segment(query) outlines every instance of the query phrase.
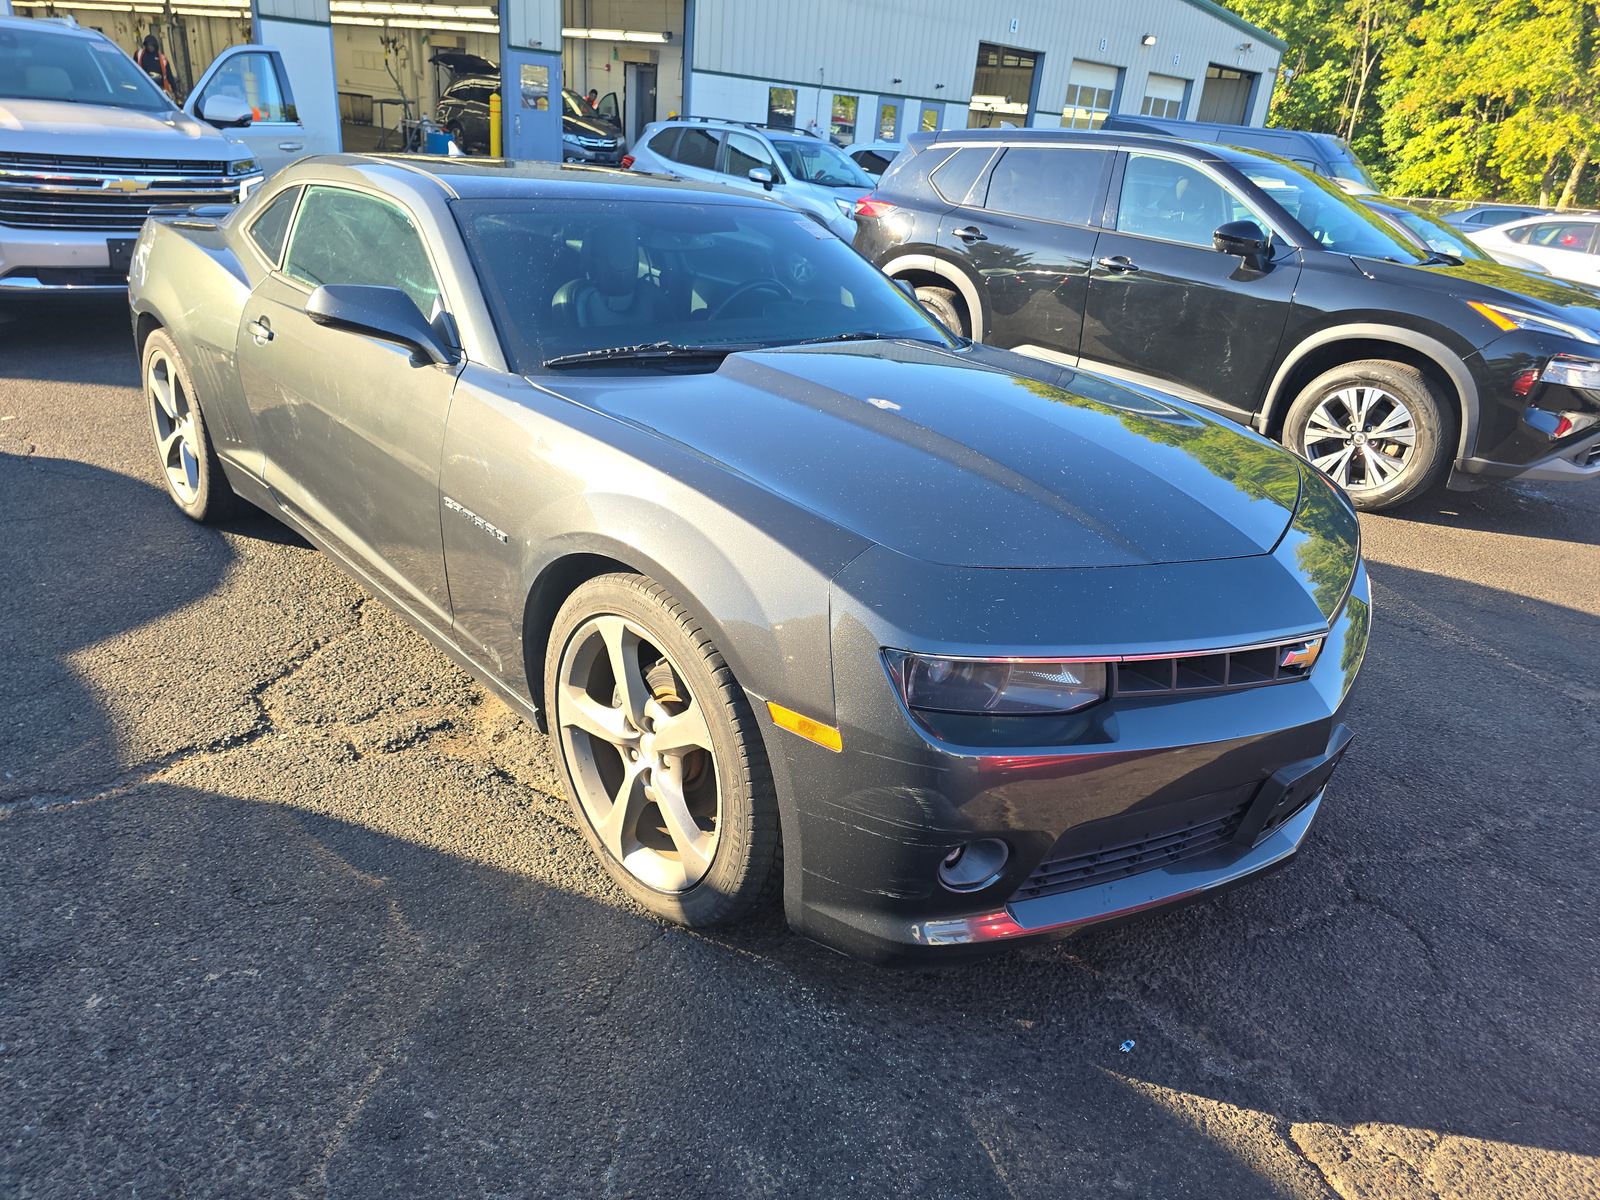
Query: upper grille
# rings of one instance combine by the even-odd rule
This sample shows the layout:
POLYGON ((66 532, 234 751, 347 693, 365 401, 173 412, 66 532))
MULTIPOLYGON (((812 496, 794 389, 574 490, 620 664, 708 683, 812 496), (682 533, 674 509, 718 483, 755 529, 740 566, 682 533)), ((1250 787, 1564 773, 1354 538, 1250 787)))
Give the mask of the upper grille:
POLYGON ((138 231, 153 205, 231 203, 238 199, 238 182, 227 176, 227 162, 136 159, 108 159, 80 156, 0 153, 0 224, 15 228, 138 231), (133 178, 146 186, 138 191, 108 190, 106 184, 133 178))
POLYGON ((1202 855, 1228 843, 1236 833, 1250 802, 1246 800, 1224 814, 1184 825, 1176 829, 1099 848, 1045 859, 1032 873, 1012 899, 1018 901, 1054 895, 1107 882, 1202 855))
POLYGON ((1233 690, 1287 682, 1307 677, 1314 659, 1302 666, 1284 666, 1285 655, 1316 643, 1320 653, 1321 637, 1302 637, 1276 643, 1221 651, 1148 658, 1129 658, 1111 663, 1112 694, 1130 697, 1208 691, 1233 690))

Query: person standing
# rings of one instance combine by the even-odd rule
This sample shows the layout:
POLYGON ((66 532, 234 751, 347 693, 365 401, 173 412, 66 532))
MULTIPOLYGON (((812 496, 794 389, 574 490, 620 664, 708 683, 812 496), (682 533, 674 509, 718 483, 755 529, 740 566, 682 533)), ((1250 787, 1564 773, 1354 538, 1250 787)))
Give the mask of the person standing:
POLYGON ((162 50, 159 39, 153 34, 149 34, 143 40, 142 46, 136 58, 138 64, 167 95, 176 101, 178 94, 176 82, 172 72, 170 62, 162 50))

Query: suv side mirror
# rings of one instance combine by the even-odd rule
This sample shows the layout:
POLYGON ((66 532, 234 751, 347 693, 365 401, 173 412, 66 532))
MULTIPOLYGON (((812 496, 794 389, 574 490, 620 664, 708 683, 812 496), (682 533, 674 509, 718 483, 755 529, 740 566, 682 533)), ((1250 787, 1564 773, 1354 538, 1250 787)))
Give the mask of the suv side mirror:
POLYGON ((199 106, 200 117, 217 128, 232 128, 249 126, 253 117, 253 110, 247 102, 235 96, 223 94, 207 96, 199 106))
POLYGON ((403 290, 391 287, 359 285, 323 285, 315 289, 307 301, 304 312, 317 324, 364 334, 405 346, 434 364, 451 365, 458 358, 403 290))
POLYGON ((770 191, 776 182, 771 168, 758 166, 750 169, 747 176, 751 181, 762 185, 766 190, 770 191))
POLYGON ((1218 253, 1242 257, 1253 267, 1260 269, 1270 260, 1271 242, 1269 235, 1255 222, 1248 219, 1226 223, 1216 229, 1213 235, 1213 247, 1218 253))

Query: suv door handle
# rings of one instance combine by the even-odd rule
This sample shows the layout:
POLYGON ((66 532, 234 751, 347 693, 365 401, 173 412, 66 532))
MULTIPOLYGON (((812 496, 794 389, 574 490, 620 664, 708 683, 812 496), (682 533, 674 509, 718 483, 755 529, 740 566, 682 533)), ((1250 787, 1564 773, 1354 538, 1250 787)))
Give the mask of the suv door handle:
POLYGON ((1124 255, 1104 257, 1097 260, 1097 265, 1109 272, 1116 273, 1137 273, 1140 268, 1130 259, 1124 255))
POLYGON ((269 321, 263 316, 250 322, 247 326, 247 330, 252 336, 257 345, 264 345, 273 339, 273 333, 269 321))
POLYGON ((970 225, 953 231, 953 235, 968 244, 988 240, 986 235, 976 225, 970 225))

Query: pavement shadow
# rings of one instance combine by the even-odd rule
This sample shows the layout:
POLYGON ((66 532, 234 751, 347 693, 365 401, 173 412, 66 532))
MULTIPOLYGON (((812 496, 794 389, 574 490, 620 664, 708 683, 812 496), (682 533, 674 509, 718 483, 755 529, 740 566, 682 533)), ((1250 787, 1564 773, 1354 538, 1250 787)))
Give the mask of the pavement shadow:
POLYGON ((1495 485, 1473 492, 1452 492, 1437 488, 1412 504, 1383 514, 1386 519, 1441 527, 1564 541, 1582 545, 1600 545, 1600 507, 1594 503, 1595 486, 1592 480, 1568 484, 1531 485, 1513 482, 1495 485))
POLYGON ((139 377, 126 296, 105 298, 80 298, 72 301, 38 300, 0 304, 0 379, 125 386, 135 386, 139 377), (108 343, 113 336, 126 344, 126 357, 107 356, 108 343))

